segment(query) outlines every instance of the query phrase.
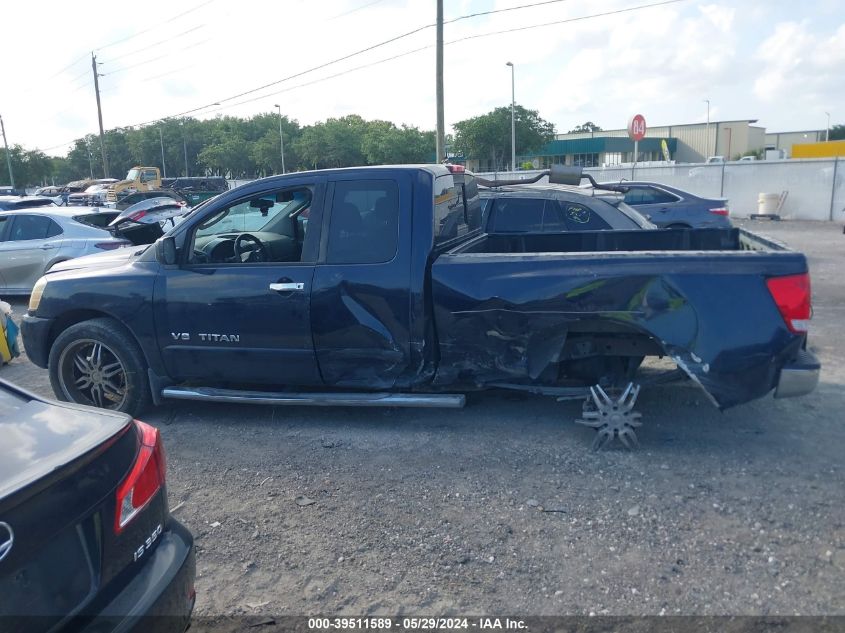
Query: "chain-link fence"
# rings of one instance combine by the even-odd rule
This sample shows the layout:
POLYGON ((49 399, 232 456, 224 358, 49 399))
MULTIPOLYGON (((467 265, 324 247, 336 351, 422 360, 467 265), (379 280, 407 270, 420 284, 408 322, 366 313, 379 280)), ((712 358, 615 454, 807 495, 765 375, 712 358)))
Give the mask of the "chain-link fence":
MULTIPOLYGON (((784 194, 784 201, 777 215, 785 219, 826 220, 845 221, 845 162, 834 159, 755 161, 718 164, 693 164, 658 166, 597 168, 584 169, 598 182, 648 181, 666 184, 707 198, 728 198, 733 217, 747 217, 758 212, 758 199, 760 194, 784 194)), ((530 178, 538 174, 539 170, 529 171, 487 173, 478 175, 488 178, 507 179, 530 178)))

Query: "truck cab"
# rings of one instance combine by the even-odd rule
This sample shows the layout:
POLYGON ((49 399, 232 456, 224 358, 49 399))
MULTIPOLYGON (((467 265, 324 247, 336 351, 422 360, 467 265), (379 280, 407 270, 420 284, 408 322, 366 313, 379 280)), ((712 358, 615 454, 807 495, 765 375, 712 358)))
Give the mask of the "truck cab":
POLYGON ((112 203, 117 202, 127 195, 140 191, 147 191, 161 188, 161 173, 157 167, 134 166, 127 173, 126 178, 109 186, 107 197, 107 201, 112 203))

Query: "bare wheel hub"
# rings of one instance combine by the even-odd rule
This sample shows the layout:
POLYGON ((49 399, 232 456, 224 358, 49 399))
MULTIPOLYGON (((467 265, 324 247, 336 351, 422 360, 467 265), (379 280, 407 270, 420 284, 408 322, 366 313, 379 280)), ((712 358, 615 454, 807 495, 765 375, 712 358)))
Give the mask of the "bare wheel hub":
POLYGON ((597 433, 592 445, 593 450, 600 450, 609 444, 614 438, 618 438, 625 447, 630 449, 638 445, 637 437, 634 429, 643 425, 638 421, 642 414, 632 411, 640 390, 640 386, 629 383, 623 392, 618 396, 608 394, 599 384, 590 388, 590 395, 585 402, 582 413, 582 418, 575 422, 596 429, 597 433))

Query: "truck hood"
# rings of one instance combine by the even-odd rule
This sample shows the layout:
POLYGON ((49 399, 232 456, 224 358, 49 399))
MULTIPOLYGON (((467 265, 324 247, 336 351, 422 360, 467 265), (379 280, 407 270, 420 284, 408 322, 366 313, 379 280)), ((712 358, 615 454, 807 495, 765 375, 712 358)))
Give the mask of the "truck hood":
POLYGON ((110 189, 114 188, 114 189, 127 185, 134 183, 134 181, 130 180, 123 180, 110 184, 109 186, 110 189))
POLYGON ((59 468, 101 444, 127 427, 130 422, 130 417, 122 414, 73 405, 55 404, 32 397, 0 381, 0 431, 5 439, 0 444, 0 500, 59 468))
POLYGON ((146 249, 146 247, 129 246, 110 251, 84 256, 61 262, 51 267, 48 272, 51 273, 82 269, 110 268, 122 265, 129 261, 146 249))

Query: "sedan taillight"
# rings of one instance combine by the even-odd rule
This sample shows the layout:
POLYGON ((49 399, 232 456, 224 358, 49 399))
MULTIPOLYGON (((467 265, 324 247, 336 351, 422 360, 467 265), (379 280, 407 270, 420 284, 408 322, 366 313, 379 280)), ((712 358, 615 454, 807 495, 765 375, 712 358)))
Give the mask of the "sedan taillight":
POLYGON ((709 209, 709 213, 717 215, 722 216, 729 216, 729 209, 726 207, 721 207, 719 208, 713 208, 709 209))
POLYGON ((158 429, 135 419, 134 423, 140 437, 140 447, 134 463, 128 475, 116 490, 116 511, 114 529, 117 534, 144 509, 158 491, 162 489, 166 478, 166 465, 165 454, 158 429))

